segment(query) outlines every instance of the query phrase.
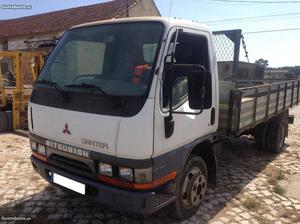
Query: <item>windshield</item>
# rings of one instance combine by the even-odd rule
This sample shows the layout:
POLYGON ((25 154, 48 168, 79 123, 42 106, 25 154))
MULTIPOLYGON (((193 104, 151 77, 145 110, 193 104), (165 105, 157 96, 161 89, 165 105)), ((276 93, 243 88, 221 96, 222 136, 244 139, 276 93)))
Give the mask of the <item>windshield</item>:
POLYGON ((140 22, 136 23, 130 23, 103 25, 86 27, 74 29, 67 31, 48 59, 43 70, 39 76, 38 81, 46 81, 55 83, 66 91, 75 91, 88 92, 92 91, 98 94, 129 96, 140 96, 145 94, 152 78, 154 63, 157 54, 163 28, 162 23, 152 22, 140 22), (94 91, 98 89, 102 91, 94 91))

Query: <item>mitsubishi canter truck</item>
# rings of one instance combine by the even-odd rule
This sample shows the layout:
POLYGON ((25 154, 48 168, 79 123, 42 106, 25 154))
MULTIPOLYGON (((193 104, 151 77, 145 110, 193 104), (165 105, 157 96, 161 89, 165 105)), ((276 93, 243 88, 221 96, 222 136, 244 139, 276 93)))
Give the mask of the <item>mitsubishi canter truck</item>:
POLYGON ((193 215, 204 198, 209 184, 215 184, 217 166, 216 155, 220 148, 222 136, 238 137, 244 134, 252 134, 255 138, 258 148, 275 153, 282 152, 289 125, 292 120, 288 113, 288 109, 299 102, 299 80, 263 80, 263 76, 259 76, 259 70, 239 62, 240 43, 242 39, 241 30, 210 32, 207 27, 198 23, 176 19, 148 17, 144 18, 117 19, 106 21, 89 23, 73 27, 67 31, 49 56, 34 86, 28 109, 32 166, 37 172, 51 184, 95 199, 107 206, 136 213, 150 214, 170 205, 173 216, 179 219, 184 219, 193 215))

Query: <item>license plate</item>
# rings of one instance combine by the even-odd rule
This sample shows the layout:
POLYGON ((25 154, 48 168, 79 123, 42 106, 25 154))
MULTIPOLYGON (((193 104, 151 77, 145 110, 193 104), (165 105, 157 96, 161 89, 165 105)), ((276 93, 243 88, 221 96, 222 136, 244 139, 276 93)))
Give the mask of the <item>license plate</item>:
POLYGON ((85 191, 86 189, 85 184, 83 184, 81 183, 68 178, 55 173, 53 173, 53 182, 64 187, 74 191, 81 194, 85 195, 85 191))

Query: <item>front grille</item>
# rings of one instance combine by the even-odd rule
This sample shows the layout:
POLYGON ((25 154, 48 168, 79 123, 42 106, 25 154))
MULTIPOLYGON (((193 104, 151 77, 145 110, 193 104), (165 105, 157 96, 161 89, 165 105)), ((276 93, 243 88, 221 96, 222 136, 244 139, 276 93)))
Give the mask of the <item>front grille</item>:
POLYGON ((94 168, 92 169, 86 164, 80 161, 73 159, 61 156, 56 154, 52 154, 49 159, 48 162, 52 165, 56 167, 64 170, 70 173, 72 173, 81 176, 90 178, 94 178, 95 176, 95 170, 94 168))

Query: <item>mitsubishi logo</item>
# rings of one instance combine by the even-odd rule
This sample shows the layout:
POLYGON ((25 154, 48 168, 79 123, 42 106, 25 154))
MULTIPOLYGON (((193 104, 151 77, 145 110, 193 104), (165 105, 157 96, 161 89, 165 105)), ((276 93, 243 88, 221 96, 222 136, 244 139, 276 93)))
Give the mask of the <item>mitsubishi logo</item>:
POLYGON ((70 131, 67 123, 66 123, 64 128, 62 132, 65 134, 71 135, 71 131, 70 131))

